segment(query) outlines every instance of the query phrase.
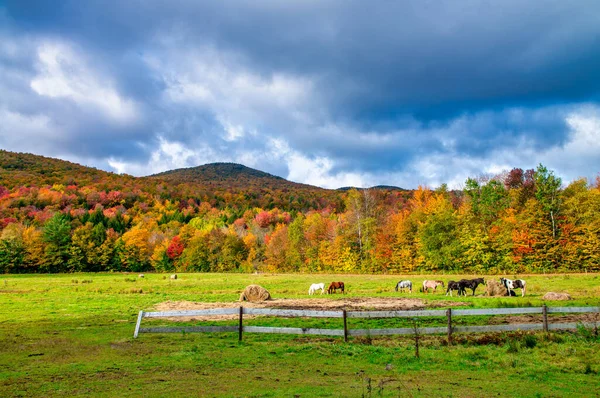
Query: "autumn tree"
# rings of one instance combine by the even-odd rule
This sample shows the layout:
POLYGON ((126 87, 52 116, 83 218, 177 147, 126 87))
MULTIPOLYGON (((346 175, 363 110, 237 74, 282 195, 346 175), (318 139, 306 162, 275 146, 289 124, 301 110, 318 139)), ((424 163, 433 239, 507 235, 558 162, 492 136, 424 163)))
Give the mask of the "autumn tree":
POLYGON ((282 224, 278 224, 273 232, 268 237, 266 242, 265 259, 267 266, 270 271, 279 272, 290 271, 290 268, 287 255, 289 248, 288 226, 282 224))
POLYGON ((10 223, 2 231, 0 235, 0 273, 19 273, 24 271, 23 265, 25 254, 25 243, 23 239, 23 226, 16 223, 10 223))
POLYGON ((428 203, 425 208, 426 220, 418 227, 419 248, 419 252, 424 261, 424 266, 429 270, 442 270, 446 271, 456 269, 460 269, 461 265, 457 262, 460 251, 460 244, 458 239, 457 222, 457 218, 454 210, 451 204, 443 194, 435 194, 428 203))

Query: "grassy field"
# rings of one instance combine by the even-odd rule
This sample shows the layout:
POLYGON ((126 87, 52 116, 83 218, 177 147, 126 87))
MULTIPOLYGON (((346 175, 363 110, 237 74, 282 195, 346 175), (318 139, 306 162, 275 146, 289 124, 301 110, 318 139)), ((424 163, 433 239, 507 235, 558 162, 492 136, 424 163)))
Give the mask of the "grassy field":
MULTIPOLYGON (((157 304, 168 301, 235 302, 246 285, 256 283, 266 287, 275 298, 308 299, 307 290, 310 283, 343 280, 349 288, 346 297, 399 297, 393 288, 401 276, 345 275, 308 275, 180 274, 176 282, 161 274, 146 274, 145 278, 122 274, 71 274, 67 275, 0 275, 0 396, 125 396, 326 397, 398 396, 407 397, 523 396, 528 397, 600 396, 600 338, 585 330, 565 333, 457 335, 457 344, 448 347, 442 336, 422 337, 419 359, 415 357, 414 341, 408 337, 352 338, 345 344, 342 339, 280 335, 246 334, 240 344, 235 334, 143 334, 137 339, 131 338, 139 310, 153 310, 157 304)), ((548 291, 569 292, 575 300, 550 305, 600 305, 600 276, 595 274, 527 276, 528 294, 524 298, 446 297, 440 292, 431 296, 416 292, 411 297, 422 298, 427 306, 443 306, 450 301, 461 302, 465 308, 542 305, 542 295, 548 291)), ((410 275, 414 285, 433 277, 410 275)), ((268 319, 262 325, 290 322, 268 319)), ((463 277, 453 275, 440 278, 446 281, 463 277)), ((341 295, 331 295, 328 299, 341 299, 341 295)))

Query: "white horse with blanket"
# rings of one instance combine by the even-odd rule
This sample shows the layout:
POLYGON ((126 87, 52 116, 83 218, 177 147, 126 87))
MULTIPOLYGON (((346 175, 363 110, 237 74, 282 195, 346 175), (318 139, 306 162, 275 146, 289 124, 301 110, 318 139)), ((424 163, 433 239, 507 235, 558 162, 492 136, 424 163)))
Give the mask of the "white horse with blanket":
POLYGON ((314 294, 317 290, 321 290, 321 294, 323 294, 325 292, 324 288, 325 284, 323 283, 315 283, 317 284, 312 284, 309 289, 308 294, 310 295, 314 294))

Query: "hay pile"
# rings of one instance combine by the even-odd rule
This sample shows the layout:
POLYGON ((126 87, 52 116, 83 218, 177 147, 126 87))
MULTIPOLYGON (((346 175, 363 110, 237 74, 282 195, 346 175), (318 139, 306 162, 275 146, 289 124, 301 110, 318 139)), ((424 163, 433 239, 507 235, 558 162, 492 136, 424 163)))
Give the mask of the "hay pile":
POLYGON ((543 300, 547 300, 564 301, 571 300, 571 296, 567 293, 562 293, 548 292, 543 296, 543 300))
POLYGON ((258 285, 248 285, 244 290, 240 296, 240 301, 259 302, 269 300, 271 299, 270 293, 262 287, 258 285))
POLYGON ((508 292, 505 286, 504 286, 499 282, 495 280, 489 280, 486 285, 486 296, 494 297, 503 296, 507 296, 508 292))

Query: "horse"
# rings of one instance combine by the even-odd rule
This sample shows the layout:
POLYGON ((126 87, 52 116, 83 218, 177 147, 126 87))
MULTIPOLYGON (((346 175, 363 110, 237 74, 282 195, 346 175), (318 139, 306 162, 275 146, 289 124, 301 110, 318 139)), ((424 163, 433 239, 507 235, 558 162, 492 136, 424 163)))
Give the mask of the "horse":
POLYGON ((406 289, 409 289, 409 292, 412 293, 412 282, 408 280, 401 280, 403 281, 399 281, 396 286, 395 289, 397 291, 403 292, 405 288, 406 289))
POLYGON ((439 280, 426 280, 424 281, 423 282, 423 291, 424 293, 428 293, 428 289, 431 288, 432 288, 434 292, 437 288, 437 286, 442 285, 440 286, 445 287, 444 282, 439 280))
POLYGON ((447 285, 447 288, 446 297, 449 293, 452 298, 452 290, 457 290, 459 297, 462 293, 464 295, 466 294, 463 286, 460 282, 453 281, 449 281, 447 285))
POLYGON ((329 286, 328 290, 328 294, 332 294, 334 292, 338 289, 341 289, 343 295, 344 293, 345 287, 343 282, 332 282, 329 286))
POLYGON ((512 280, 504 278, 500 278, 500 283, 504 286, 505 286, 508 292, 509 297, 511 294, 512 289, 519 288, 522 290, 522 296, 523 298, 526 292, 526 283, 523 279, 512 280))
POLYGON ((317 290, 321 290, 321 294, 323 294, 325 290, 324 289, 325 284, 323 283, 315 283, 317 284, 312 284, 309 289, 308 294, 310 295, 314 294, 317 290))
POLYGON ((476 278, 471 280, 463 279, 458 282, 460 286, 459 293, 460 295, 460 290, 462 290, 465 294, 466 296, 466 292, 465 289, 467 288, 472 289, 473 293, 473 297, 476 289, 479 284, 485 284, 485 282, 483 278, 476 278))

